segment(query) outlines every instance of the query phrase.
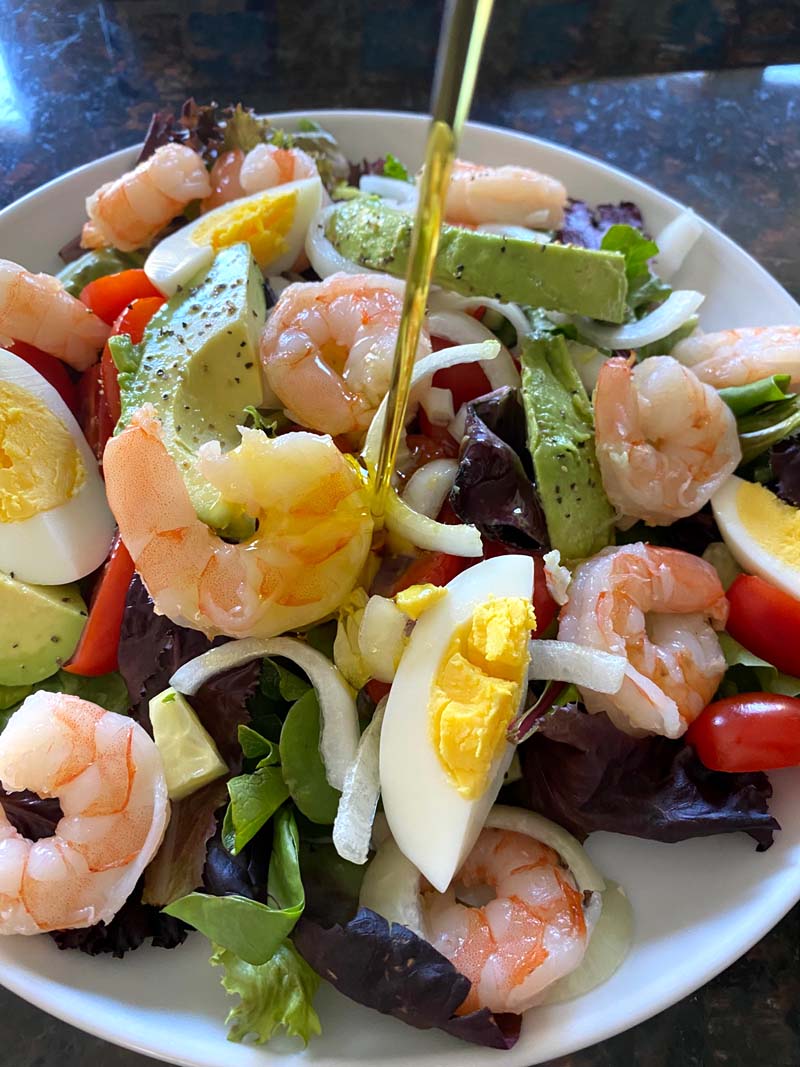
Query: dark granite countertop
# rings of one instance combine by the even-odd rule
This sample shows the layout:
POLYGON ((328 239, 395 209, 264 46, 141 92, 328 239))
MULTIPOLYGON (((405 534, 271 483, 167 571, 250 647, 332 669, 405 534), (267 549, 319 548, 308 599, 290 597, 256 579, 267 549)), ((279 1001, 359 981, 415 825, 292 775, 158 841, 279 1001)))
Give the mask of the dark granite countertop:
MULTIPOLYGON (((537 134, 607 160, 694 207, 757 257, 796 297, 800 297, 800 258, 797 254, 800 186, 800 66, 779 65, 569 83, 570 77, 684 66, 775 62, 800 57, 800 18, 797 3, 651 2, 634 48, 624 21, 641 6, 622 1, 611 9, 577 0, 569 3, 500 3, 473 111, 474 118, 537 134)), ((177 107, 190 92, 201 99, 244 99, 261 110, 329 106, 425 109, 440 3, 406 0, 389 6, 312 2, 301 26, 293 0, 182 3, 178 0, 0 0, 0 206, 75 165, 137 140, 155 107, 177 107), (414 42, 399 49, 413 24, 414 42), (327 59, 318 60, 323 38, 327 59)), ((558 1062, 558 1067, 794 1067, 800 1063, 800 909, 796 909, 747 955, 699 992, 625 1034, 558 1062)), ((94 1061, 108 1067, 132 1067, 151 1062, 88 1037, 0 990, 0 1067, 78 1067, 94 1061)))

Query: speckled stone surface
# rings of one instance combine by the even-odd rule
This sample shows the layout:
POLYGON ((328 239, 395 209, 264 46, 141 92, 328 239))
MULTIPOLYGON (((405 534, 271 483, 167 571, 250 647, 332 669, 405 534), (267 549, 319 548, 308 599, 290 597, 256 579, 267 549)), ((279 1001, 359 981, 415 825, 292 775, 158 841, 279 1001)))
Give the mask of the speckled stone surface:
MULTIPOLYGON (((756 256, 796 297, 800 297, 800 258, 797 253, 800 212, 800 66, 784 65, 800 59, 800 4, 795 0, 651 0, 518 2, 500 0, 473 112, 474 117, 550 138, 616 164, 694 207, 756 256), (602 76, 739 64, 761 66, 736 70, 603 80, 602 76)), ((441 3, 403 0, 388 5, 308 1, 301 26, 295 0, 181 3, 177 0, 0 0, 0 206, 75 165, 137 140, 154 107, 177 107, 188 94, 224 101, 241 98, 262 110, 330 106, 425 109, 441 3)), ((800 1064, 800 909, 795 909, 768 937, 704 989, 624 1035, 559 1061, 557 1067, 795 1067, 800 1064)), ((152 1062, 88 1037, 0 990, 0 1067, 134 1067, 152 1062)))

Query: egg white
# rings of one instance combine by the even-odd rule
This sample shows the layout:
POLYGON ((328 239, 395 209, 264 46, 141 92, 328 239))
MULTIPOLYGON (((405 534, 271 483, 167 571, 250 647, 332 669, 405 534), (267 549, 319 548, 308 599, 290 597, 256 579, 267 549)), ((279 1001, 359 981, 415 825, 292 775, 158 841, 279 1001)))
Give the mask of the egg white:
POLYGON ((730 476, 720 489, 714 494, 711 500, 714 516, 725 543, 739 565, 748 573, 755 574, 794 597, 800 599, 800 570, 759 542, 745 526, 739 514, 737 495, 746 481, 736 476, 730 476))
POLYGON ((458 792, 442 766, 430 739, 428 706, 431 688, 454 631, 468 621, 479 606, 493 597, 532 597, 534 572, 533 561, 529 556, 509 555, 482 562, 461 573, 447 585, 448 595, 426 612, 416 624, 397 670, 387 703, 381 736, 380 759, 381 794, 387 820, 397 846, 434 887, 443 892, 474 844, 500 788, 515 748, 507 743, 493 762, 488 786, 482 796, 469 801, 458 792))
POLYGON ((64 504, 17 522, 0 522, 0 569, 23 581, 35 584, 59 585, 75 581, 96 569, 106 559, 115 527, 115 521, 107 503, 104 485, 94 456, 77 422, 64 401, 47 380, 21 358, 0 348, 0 379, 23 389, 42 402, 67 428, 84 464, 86 476, 81 488, 64 504))
POLYGON ((239 205, 259 201, 266 202, 296 190, 298 194, 292 223, 286 235, 286 252, 263 266, 264 271, 279 274, 293 266, 303 249, 307 231, 312 219, 319 209, 322 197, 322 186, 319 178, 314 177, 283 184, 227 203, 206 213, 161 241, 148 256, 144 268, 149 280, 166 296, 172 296, 180 286, 186 285, 199 271, 209 267, 216 255, 212 245, 195 243, 192 236, 197 229, 215 218, 222 219, 239 205))

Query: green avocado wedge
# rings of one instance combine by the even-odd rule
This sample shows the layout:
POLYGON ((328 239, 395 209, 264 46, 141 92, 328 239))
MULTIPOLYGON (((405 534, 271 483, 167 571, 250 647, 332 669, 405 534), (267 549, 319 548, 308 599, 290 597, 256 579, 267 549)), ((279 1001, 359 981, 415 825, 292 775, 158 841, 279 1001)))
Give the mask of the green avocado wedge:
POLYGON ((613 542, 615 513, 605 494, 595 450, 593 419, 591 405, 569 354, 565 338, 561 334, 548 337, 525 337, 522 343, 522 396, 528 427, 528 446, 533 460, 537 488, 543 507, 552 547, 559 550, 564 560, 577 560, 589 557, 613 542))
MULTIPOLYGON (((627 279, 625 257, 619 252, 589 250, 578 246, 539 243, 443 225, 432 279, 433 283, 466 296, 481 296, 619 323, 626 318, 627 279)), ((339 253, 362 266, 404 278, 408 261, 413 217, 391 208, 375 198, 361 197, 340 203, 328 216, 325 233, 339 253)))
MULTIPOLYGON (((77 585, 45 586, 26 583, 0 571, 0 686, 20 687, 19 700, 27 695, 27 687, 51 676, 74 652, 86 622, 87 610, 77 585)), ((4 700, 6 707, 10 706, 8 700, 4 700)))
POLYGON ((117 431, 125 427, 134 412, 144 404, 153 404, 161 421, 164 444, 179 467, 198 516, 209 525, 233 538, 245 537, 252 533, 253 523, 238 506, 230 506, 196 468, 197 449, 207 441, 219 441, 224 451, 240 443, 238 427, 244 420, 243 409, 248 405, 259 406, 263 395, 257 342, 266 317, 263 279, 247 244, 241 243, 220 250, 210 268, 177 293, 151 319, 138 346, 125 334, 110 339, 109 346, 120 375, 121 417, 117 431))

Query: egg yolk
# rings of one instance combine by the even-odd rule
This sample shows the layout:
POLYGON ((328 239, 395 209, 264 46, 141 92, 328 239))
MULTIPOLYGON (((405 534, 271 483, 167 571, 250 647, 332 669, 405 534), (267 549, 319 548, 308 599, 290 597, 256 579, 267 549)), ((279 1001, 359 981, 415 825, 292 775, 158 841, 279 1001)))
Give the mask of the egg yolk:
POLYGON ((441 763, 459 793, 467 799, 476 799, 486 790, 494 761, 504 745, 507 728, 518 708, 528 668, 530 632, 536 625, 532 604, 523 597, 493 598, 479 606, 468 621, 456 630, 440 664, 432 686, 428 708, 431 739, 441 763))
POLYGON ((298 194, 296 190, 281 194, 274 194, 235 205, 228 209, 213 213, 195 227, 191 234, 192 242, 201 245, 210 245, 216 250, 241 242, 248 243, 256 261, 262 269, 285 252, 287 247, 286 237, 294 220, 298 194))
POLYGON ((745 530, 772 555, 796 569, 800 570, 800 511, 784 502, 762 485, 743 481, 737 492, 736 501, 738 516, 745 530))
POLYGON ((413 585, 397 593, 394 598, 397 606, 403 613, 413 620, 419 619, 423 613, 447 595, 447 590, 443 587, 428 583, 413 585))
POLYGON ((80 489, 86 479, 86 470, 72 435, 67 427, 40 399, 19 386, 3 381, 0 385, 0 522, 9 523, 21 521, 64 504, 80 489))

